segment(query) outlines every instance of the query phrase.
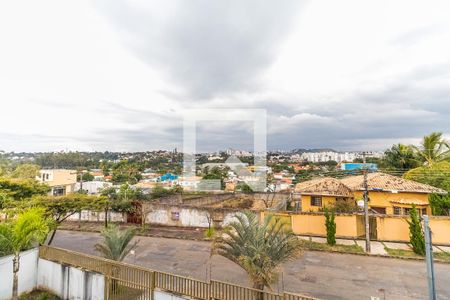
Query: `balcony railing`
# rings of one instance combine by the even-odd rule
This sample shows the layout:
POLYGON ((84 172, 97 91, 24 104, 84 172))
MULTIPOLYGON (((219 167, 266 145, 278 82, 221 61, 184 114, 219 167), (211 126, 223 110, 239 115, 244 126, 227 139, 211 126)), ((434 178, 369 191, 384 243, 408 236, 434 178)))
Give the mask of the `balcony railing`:
POLYGON ((174 294, 186 296, 196 299, 213 300, 311 300, 316 299, 311 297, 292 293, 285 292, 281 294, 267 291, 263 291, 251 288, 214 280, 208 282, 186 277, 153 270, 121 262, 117 262, 99 257, 54 247, 45 246, 41 246, 39 250, 39 257, 43 259, 84 269, 105 275, 105 300, 130 299, 148 300, 153 299, 154 291, 166 291, 174 294))

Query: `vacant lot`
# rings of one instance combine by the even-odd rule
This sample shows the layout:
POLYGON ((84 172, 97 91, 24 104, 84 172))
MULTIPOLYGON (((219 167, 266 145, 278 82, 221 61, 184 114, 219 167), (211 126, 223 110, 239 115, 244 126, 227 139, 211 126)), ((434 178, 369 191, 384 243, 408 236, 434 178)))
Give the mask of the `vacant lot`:
MULTIPOLYGON (((273 285, 274 290, 282 290, 283 286, 286 291, 308 294, 324 299, 370 299, 370 296, 377 296, 383 299, 383 294, 386 293, 386 299, 427 299, 426 270, 424 262, 343 254, 335 254, 320 252, 306 252, 302 257, 283 266, 283 274, 278 283, 273 285)), ((234 264, 221 257, 210 257, 210 243, 206 242, 150 237, 139 237, 140 243, 135 255, 131 255, 127 258, 127 262, 163 271, 192 277, 204 280, 210 276, 215 279, 246 285, 248 281, 244 272, 234 264)), ((94 245, 100 238, 98 233, 58 231, 53 245, 86 253, 95 254, 94 245)), ((443 264, 435 263, 437 281, 438 299, 450 299, 450 264, 443 264)))

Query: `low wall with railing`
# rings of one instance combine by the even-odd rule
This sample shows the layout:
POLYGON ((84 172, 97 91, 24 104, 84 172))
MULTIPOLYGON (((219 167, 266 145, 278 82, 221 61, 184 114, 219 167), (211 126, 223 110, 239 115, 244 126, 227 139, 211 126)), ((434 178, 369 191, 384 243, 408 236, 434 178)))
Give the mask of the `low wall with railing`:
POLYGON ((208 282, 187 277, 170 274, 120 262, 113 261, 94 256, 79 253, 64 249, 45 246, 41 246, 39 252, 40 258, 64 265, 69 265, 105 275, 105 284, 104 289, 105 299, 121 299, 124 297, 138 299, 171 299, 162 297, 166 294, 177 295, 184 297, 190 297, 194 299, 214 300, 255 300, 259 299, 266 300, 302 300, 315 299, 310 297, 287 292, 279 294, 267 291, 263 291, 219 281, 212 280, 208 282), (155 296, 159 293, 160 298, 155 296))

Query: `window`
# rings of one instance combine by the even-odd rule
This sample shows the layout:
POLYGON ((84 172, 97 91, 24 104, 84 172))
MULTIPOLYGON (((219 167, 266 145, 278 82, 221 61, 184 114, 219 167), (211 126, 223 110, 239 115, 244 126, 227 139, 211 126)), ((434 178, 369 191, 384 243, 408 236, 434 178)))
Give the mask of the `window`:
POLYGON ((321 207, 322 205, 322 197, 320 196, 311 196, 311 206, 317 206, 321 207))
POLYGON ((394 215, 400 215, 402 214, 402 210, 401 207, 395 207, 394 205, 393 209, 394 211, 394 215))
POLYGON ((371 207, 371 211, 372 210, 378 214, 386 214, 386 208, 384 207, 371 207))
POLYGON ((406 215, 410 215, 410 210, 411 212, 412 208, 403 208, 403 214, 406 215))
POLYGON ((66 189, 63 185, 62 187, 54 187, 53 190, 53 196, 62 196, 66 194, 66 189))

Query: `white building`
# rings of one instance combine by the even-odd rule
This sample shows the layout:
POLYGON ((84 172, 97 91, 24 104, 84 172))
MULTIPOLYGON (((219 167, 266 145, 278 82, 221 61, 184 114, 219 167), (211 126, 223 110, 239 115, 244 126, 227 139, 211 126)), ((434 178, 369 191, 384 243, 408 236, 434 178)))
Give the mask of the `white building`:
MULTIPOLYGON (((82 185, 82 189, 88 192, 86 193, 93 195, 98 194, 102 191, 101 190, 105 188, 111 187, 114 185, 110 182, 92 181, 88 181, 90 182, 83 182, 82 185)), ((81 188, 81 184, 82 183, 78 182, 75 185, 75 191, 79 191, 81 188)))

